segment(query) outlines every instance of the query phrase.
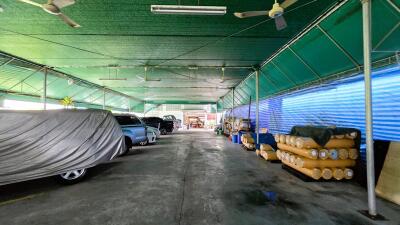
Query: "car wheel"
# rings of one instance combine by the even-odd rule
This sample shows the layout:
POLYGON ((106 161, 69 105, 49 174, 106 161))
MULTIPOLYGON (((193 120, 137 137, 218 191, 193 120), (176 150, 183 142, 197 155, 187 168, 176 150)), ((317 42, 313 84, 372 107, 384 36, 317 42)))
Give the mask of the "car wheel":
POLYGON ((147 139, 144 141, 139 143, 141 147, 142 146, 146 146, 148 143, 148 139, 147 139))
POLYGON ((161 129, 160 131, 162 135, 166 135, 167 134, 167 130, 165 129, 161 129))
POLYGON ((120 155, 120 156, 124 156, 128 154, 133 145, 132 142, 132 141, 129 137, 125 136, 125 140, 126 150, 121 154, 120 155))
POLYGON ((79 182, 82 180, 83 180, 87 173, 87 169, 83 168, 85 169, 81 169, 69 171, 61 174, 57 177, 60 182, 64 184, 74 184, 79 182))

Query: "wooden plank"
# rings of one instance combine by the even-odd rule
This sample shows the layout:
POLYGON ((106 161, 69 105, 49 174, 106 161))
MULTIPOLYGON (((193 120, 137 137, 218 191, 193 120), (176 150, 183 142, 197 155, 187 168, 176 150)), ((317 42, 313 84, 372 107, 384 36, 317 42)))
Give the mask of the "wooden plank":
POLYGON ((400 171, 400 142, 391 142, 384 164, 383 168, 380 175, 376 188, 376 192, 378 196, 395 203, 400 205, 400 175, 399 177, 400 171))

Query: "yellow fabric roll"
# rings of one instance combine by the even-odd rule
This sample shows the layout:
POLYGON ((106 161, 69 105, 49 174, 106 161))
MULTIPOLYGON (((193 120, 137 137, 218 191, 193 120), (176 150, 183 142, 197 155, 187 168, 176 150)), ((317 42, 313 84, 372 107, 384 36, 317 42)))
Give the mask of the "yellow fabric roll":
POLYGON ((260 150, 263 151, 269 151, 273 150, 271 146, 267 144, 261 144, 260 146, 260 150))
POLYGON ((324 178, 326 180, 330 180, 333 176, 332 170, 328 168, 324 168, 323 170, 322 168, 322 178, 324 178))
POLYGON ((346 133, 345 138, 351 139, 355 139, 357 136, 357 132, 353 132, 351 133, 347 134, 346 133))
POLYGON ((320 148, 321 146, 318 145, 312 138, 302 137, 298 137, 296 140, 296 146, 297 148, 306 149, 320 148))
POLYGON ((296 154, 302 156, 312 159, 317 159, 318 157, 318 150, 314 149, 300 149, 286 144, 278 143, 278 148, 282 150, 288 151, 296 154))
POLYGON ((326 149, 320 149, 319 152, 318 156, 319 158, 324 160, 329 158, 329 151, 326 149))
POLYGON ((349 150, 345 149, 341 148, 343 149, 339 149, 338 151, 339 155, 339 159, 348 159, 349 157, 349 150))
POLYGON ((345 138, 345 135, 334 135, 333 137, 336 139, 341 139, 345 138))
POLYGON ((302 157, 298 157, 297 164, 299 167, 310 168, 317 168, 336 167, 342 168, 345 167, 351 167, 355 166, 356 163, 355 160, 348 159, 344 160, 333 160, 329 159, 323 160, 317 160, 309 159, 302 157))
POLYGON ((332 168, 333 176, 336 180, 342 180, 344 177, 344 170, 339 168, 332 168))
POLYGON ((355 144, 354 140, 350 139, 332 139, 327 143, 326 143, 324 147, 327 148, 351 148, 355 146, 355 144))
POLYGON ((354 147, 355 143, 353 139, 332 139, 328 141, 325 145, 326 146, 321 146, 315 142, 312 138, 302 137, 298 137, 296 140, 296 147, 299 148, 307 148, 305 149, 314 148, 323 148, 321 147, 328 148, 350 148, 354 147))
POLYGON ((353 170, 349 168, 345 168, 344 171, 344 178, 347 179, 352 179, 354 175, 354 171, 353 170))
MULTIPOLYGON (((289 143, 289 145, 296 147, 296 142, 297 136, 290 136, 289 143)), ((287 142, 286 144, 288 144, 287 142)))
POLYGON ((290 162, 282 161, 284 164, 306 175, 316 180, 319 180, 321 177, 321 170, 317 168, 310 169, 304 168, 300 168, 294 165, 289 163, 290 162))
POLYGON ((251 150, 255 149, 255 145, 251 143, 243 143, 243 144, 246 148, 251 150))
POLYGON ((277 149, 279 150, 276 151, 278 159, 281 160, 282 160, 281 157, 281 150, 277 149))
POLYGON ((329 154, 329 158, 333 160, 337 160, 339 158, 339 154, 337 149, 330 149, 328 150, 329 154))
POLYGON ((269 161, 278 160, 277 153, 273 151, 261 151, 261 156, 265 159, 269 161))
POLYGON ((285 135, 281 134, 280 136, 280 140, 279 143, 285 144, 286 143, 286 139, 285 135))
POLYGON ((352 148, 351 148, 348 150, 349 154, 349 158, 352 159, 357 159, 359 155, 359 153, 358 149, 352 148))
POLYGON ((290 163, 295 164, 295 161, 296 157, 293 153, 291 156, 290 154, 289 161, 290 163))
POLYGON ((275 134, 274 137, 275 140, 278 144, 280 141, 280 134, 275 134))
POLYGON ((291 136, 289 135, 285 135, 285 144, 291 145, 290 144, 290 140, 291 136))

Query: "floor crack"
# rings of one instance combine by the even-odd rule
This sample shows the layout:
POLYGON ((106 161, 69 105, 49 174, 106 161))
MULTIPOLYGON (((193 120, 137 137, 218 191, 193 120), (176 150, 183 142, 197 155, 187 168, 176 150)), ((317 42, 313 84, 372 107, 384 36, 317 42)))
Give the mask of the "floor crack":
POLYGON ((182 181, 183 181, 181 198, 182 200, 181 199, 179 210, 178 225, 181 225, 182 223, 184 210, 183 210, 185 199, 185 195, 187 175, 188 168, 190 165, 190 160, 191 149, 193 149, 193 144, 192 140, 190 146, 188 149, 189 152, 188 153, 184 160, 184 166, 183 177, 182 181))

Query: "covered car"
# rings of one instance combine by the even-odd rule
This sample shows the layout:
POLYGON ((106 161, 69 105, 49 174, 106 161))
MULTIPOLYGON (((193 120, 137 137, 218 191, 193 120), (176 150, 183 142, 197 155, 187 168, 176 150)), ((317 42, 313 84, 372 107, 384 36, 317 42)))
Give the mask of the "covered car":
POLYGON ((66 180, 73 179, 74 175, 81 176, 80 172, 92 167, 110 160, 126 151, 125 146, 123 133, 118 123, 110 112, 101 110, 51 110, 47 111, 0 111, 0 185, 56 175, 63 175, 66 180))

